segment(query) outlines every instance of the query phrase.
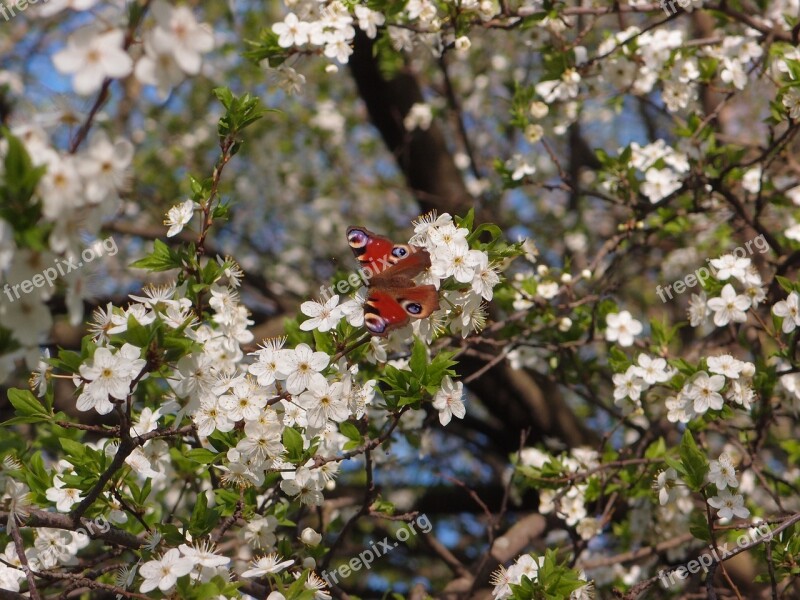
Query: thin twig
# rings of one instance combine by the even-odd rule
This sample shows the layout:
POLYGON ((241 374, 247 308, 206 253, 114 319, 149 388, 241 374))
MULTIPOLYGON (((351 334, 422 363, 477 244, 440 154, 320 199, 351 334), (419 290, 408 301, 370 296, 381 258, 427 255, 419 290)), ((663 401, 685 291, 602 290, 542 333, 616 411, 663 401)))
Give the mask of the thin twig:
POLYGON ((12 514, 8 520, 8 530, 13 540, 17 553, 28 583, 28 590, 31 600, 42 600, 37 588, 34 573, 29 564, 25 551, 24 543, 21 537, 16 520, 16 515, 12 514))

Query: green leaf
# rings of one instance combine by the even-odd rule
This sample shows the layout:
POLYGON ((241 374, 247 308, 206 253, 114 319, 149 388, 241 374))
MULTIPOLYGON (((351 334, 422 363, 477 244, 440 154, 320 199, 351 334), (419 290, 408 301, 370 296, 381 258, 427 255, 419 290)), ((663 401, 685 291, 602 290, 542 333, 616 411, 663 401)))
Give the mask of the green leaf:
POLYGON ((377 512, 388 515, 393 515, 395 512, 395 505, 391 502, 382 498, 377 498, 370 507, 371 511, 377 512))
MULTIPOLYGON (((237 142, 231 138, 248 126, 263 117, 267 110, 260 108, 260 99, 246 94, 240 97, 235 96, 227 87, 214 88, 214 93, 226 109, 226 113, 218 121, 218 134, 221 141, 229 139, 234 146, 237 142)), ((238 149, 231 145, 229 150, 232 156, 238 149)))
POLYGON ((166 244, 157 238, 154 242, 154 251, 149 255, 130 264, 131 267, 145 269, 156 272, 160 272, 183 267, 183 262, 179 253, 173 250, 166 244))
POLYGON ((455 376, 456 372, 451 368, 458 364, 453 358, 457 352, 451 351, 442 351, 437 354, 427 366, 424 380, 424 384, 427 389, 435 388, 434 391, 440 387, 442 379, 447 375, 455 376))
POLYGON ((458 228, 465 228, 471 230, 474 222, 474 218, 475 214, 474 208, 470 208, 466 216, 462 218, 458 216, 455 217, 455 223, 458 228))
POLYGON ((667 455, 664 459, 667 466, 673 468, 682 477, 685 475, 686 471, 682 463, 668 456, 667 455))
POLYGON ((32 491, 44 495, 49 487, 51 487, 51 478, 44 465, 41 453, 37 451, 25 464, 25 476, 27 484, 32 491))
POLYGON ((613 371, 618 373, 625 372, 632 363, 625 353, 617 346, 613 346, 609 349, 608 362, 613 371))
POLYGON ((289 55, 287 49, 280 46, 278 42, 279 36, 269 29, 264 28, 258 41, 247 41, 246 44, 251 47, 243 53, 244 57, 252 61, 257 64, 266 59, 270 67, 275 68, 284 62, 289 55))
POLYGON ((294 600, 311 600, 315 597, 313 591, 306 589, 305 584, 309 571, 304 570, 302 574, 289 586, 284 593, 284 597, 294 600))
POLYGON ((214 462, 219 455, 205 448, 194 448, 185 453, 186 457, 193 462, 201 464, 210 464, 214 462))
POLYGON ((666 451, 666 446, 665 441, 663 437, 659 437, 658 440, 649 445, 645 453, 644 457, 650 459, 660 458, 663 457, 666 451))
POLYGON ((480 240, 480 237, 483 232, 488 232, 492 242, 502 238, 503 234, 501 229, 497 225, 490 223, 484 223, 478 227, 468 236, 467 241, 471 244, 475 241, 480 240))
POLYGON ((211 531, 218 522, 220 517, 219 511, 212 508, 209 510, 206 494, 202 492, 197 495, 189 524, 189 530, 194 538, 202 537, 211 531))
POLYGON ((70 350, 58 350, 58 356, 50 359, 50 364, 59 369, 71 373, 77 373, 83 361, 83 357, 79 354, 70 350))
POLYGON ((157 523, 156 527, 162 535, 165 542, 170 546, 176 547, 181 544, 187 541, 181 532, 174 524, 168 523, 157 523))
POLYGON ((230 203, 224 203, 224 202, 217 205, 213 208, 212 214, 212 218, 217 219, 223 219, 227 220, 230 216, 230 203))
POLYGON ((792 281, 784 277, 776 274, 775 278, 778 282, 783 290, 789 293, 795 290, 796 285, 791 282, 792 281))
POLYGON ((314 340, 314 350, 322 352, 331 355, 335 354, 333 339, 330 334, 321 332, 315 328, 311 333, 312 333, 314 340))
POLYGON ((705 517, 702 513, 695 511, 690 515, 689 526, 689 531, 695 538, 705 542, 711 542, 708 524, 705 517))
POLYGON ((706 458, 697 446, 690 430, 685 430, 680 449, 681 462, 685 471, 683 479, 692 491, 699 491, 705 483, 705 479, 708 468, 708 464, 706 458))
POLYGON ((152 488, 152 479, 148 478, 145 482, 143 486, 138 490, 138 494, 132 496, 136 502, 140 505, 144 505, 150 495, 152 488))
POLYGON ((226 87, 217 87, 212 90, 212 92, 227 110, 230 110, 232 106, 234 98, 232 91, 226 87))
POLYGON ((16 410, 17 416, 3 423, 5 425, 17 423, 33 423, 51 420, 52 416, 37 398, 28 390, 13 388, 8 391, 8 398, 10 402, 16 410))
POLYGON ((216 505, 221 509, 221 513, 226 516, 232 515, 236 509, 239 499, 239 494, 237 491, 230 489, 218 489, 220 488, 214 490, 216 505))
POLYGON ((362 435, 354 424, 348 421, 345 421, 339 424, 340 432, 348 438, 348 439, 358 443, 360 445, 363 441, 363 437, 362 435))
POLYGON ((82 460, 86 455, 87 448, 85 444, 70 439, 62 438, 58 440, 66 454, 70 456, 70 458, 82 460))
POLYGON ((138 348, 147 348, 151 342, 156 337, 161 326, 161 321, 156 319, 152 324, 145 326, 140 324, 133 315, 129 315, 127 322, 127 327, 125 331, 112 337, 112 341, 116 339, 126 342, 138 348))
POLYGON ((283 444, 287 451, 289 460, 299 460, 303 454, 303 439, 300 433, 291 427, 285 427, 283 434, 283 444))
POLYGON ((652 334, 653 344, 656 348, 664 347, 668 347, 675 338, 678 332, 683 325, 680 323, 674 326, 670 326, 665 318, 663 322, 653 319, 650 320, 652 334))
POLYGON ((419 378, 423 378, 425 373, 427 362, 427 355, 426 346, 419 338, 415 338, 414 345, 413 343, 411 357, 409 361, 409 365, 411 372, 419 378))
POLYGON ((46 248, 46 238, 41 234, 47 230, 38 225, 41 215, 41 202, 32 200, 39 181, 46 171, 46 166, 34 167, 25 145, 6 128, 2 126, 2 134, 7 143, 4 159, 4 172, 2 184, 0 188, 0 217, 12 225, 16 239, 23 246, 29 246, 40 250, 46 248))

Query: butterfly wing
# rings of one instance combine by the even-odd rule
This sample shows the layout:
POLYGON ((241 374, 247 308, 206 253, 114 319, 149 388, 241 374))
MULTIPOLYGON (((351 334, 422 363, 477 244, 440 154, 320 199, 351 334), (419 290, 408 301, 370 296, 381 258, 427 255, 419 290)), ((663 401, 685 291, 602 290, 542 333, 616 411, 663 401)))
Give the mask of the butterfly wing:
POLYGON ((374 335, 385 336, 392 330, 406 325, 410 319, 419 319, 427 317, 439 307, 438 291, 431 285, 414 285, 413 278, 432 265, 427 251, 405 244, 395 244, 388 238, 377 235, 362 227, 352 226, 347 229, 348 242, 361 266, 370 287, 364 307, 364 319, 366 328, 374 335))
MULTIPOLYGON (((347 239, 366 277, 371 278, 404 263, 419 252, 417 248, 406 244, 394 244, 390 239, 373 233, 362 227, 352 226, 347 229, 347 239)), ((427 261, 428 265, 419 268, 415 275, 429 266, 430 262, 429 257, 427 261)), ((414 263, 414 269, 418 268, 418 263, 414 263)), ((408 280, 414 275, 406 275, 408 280)))
POLYGON ((402 288, 414 286, 413 278, 420 274, 431 266, 430 254, 425 249, 415 250, 416 251, 406 258, 400 260, 388 268, 373 277, 369 282, 370 286, 379 287, 387 287, 402 288))
POLYGON ((439 307, 438 291, 431 285, 408 287, 387 287, 371 288, 364 306, 364 319, 366 328, 374 335, 385 336, 392 330, 405 325, 412 319, 426 318, 439 307))

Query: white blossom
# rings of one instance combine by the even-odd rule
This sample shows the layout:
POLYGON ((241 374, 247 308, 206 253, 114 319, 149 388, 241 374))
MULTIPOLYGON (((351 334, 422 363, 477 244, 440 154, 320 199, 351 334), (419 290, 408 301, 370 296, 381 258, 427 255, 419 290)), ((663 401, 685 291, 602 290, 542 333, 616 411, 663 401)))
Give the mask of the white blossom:
POLYGON ((412 131, 416 129, 427 130, 430 126, 432 122, 432 113, 431 108, 428 104, 422 103, 414 103, 409 110, 403 121, 404 128, 408 131, 412 131))
POLYGON ((782 329, 783 333, 790 333, 800 325, 800 296, 795 292, 791 292, 786 299, 778 302, 773 306, 772 311, 775 315, 782 318, 782 329))
POLYGON ((642 323, 633 318, 629 311, 625 310, 618 313, 611 313, 607 315, 606 320, 607 328, 605 334, 606 340, 610 342, 618 342, 620 346, 627 347, 632 345, 635 337, 641 333, 643 329, 642 323))
POLYGON ((194 563, 188 557, 182 556, 177 548, 171 548, 159 558, 144 563, 138 572, 144 580, 140 586, 140 592, 145 593, 157 588, 163 592, 170 590, 181 576, 187 575, 194 567, 194 563))
POLYGON ((377 27, 382 26, 385 22, 385 17, 382 12, 372 10, 366 6, 362 5, 356 5, 354 11, 357 18, 359 28, 363 30, 369 38, 374 39, 377 35, 377 27))
POLYGON ((57 70, 63 73, 73 75, 73 88, 78 94, 88 95, 98 91, 106 78, 121 78, 130 74, 134 63, 123 48, 124 34, 121 29, 113 29, 100 33, 88 26, 75 31, 67 40, 67 46, 53 55, 53 62, 57 70))
POLYGON ((330 357, 323 352, 314 352, 307 344, 301 343, 293 350, 288 350, 279 356, 277 366, 280 379, 286 379, 286 390, 292 394, 298 394, 311 386, 312 382, 316 385, 325 385, 325 377, 319 373, 328 366, 330 357))
POLYGON ((694 400, 694 410, 699 414, 704 414, 708 409, 720 410, 723 405, 723 397, 719 392, 723 387, 725 383, 725 378, 721 375, 714 375, 710 376, 706 373, 702 371, 695 374, 691 380, 685 387, 686 393, 688 397, 694 400))
POLYGON ((317 329, 321 332, 325 332, 330 330, 335 327, 343 315, 341 307, 337 306, 339 299, 339 295, 334 295, 324 303, 309 301, 303 302, 300 307, 301 312, 305 315, 311 317, 300 324, 300 330, 307 331, 317 329))
POLYGON ((167 237, 172 237, 181 232, 184 227, 192 218, 197 204, 191 200, 186 200, 179 204, 172 206, 167 213, 167 217, 163 224, 169 226, 167 237))
POLYGON ((717 516, 722 519, 730 519, 735 516, 742 519, 747 518, 751 512, 744 506, 744 500, 742 494, 732 494, 729 490, 725 489, 720 491, 718 495, 708 499, 708 504, 712 507, 718 509, 717 516))
POLYGON ((716 485, 718 490, 723 490, 729 487, 734 488, 739 486, 738 482, 736 478, 735 471, 731 458, 726 452, 719 456, 719 459, 710 461, 709 466, 709 471, 707 475, 708 481, 716 485))
POLYGON ((738 295, 731 284, 726 284, 723 288, 719 298, 713 298, 709 299, 707 305, 714 313, 713 322, 718 328, 726 325, 730 322, 744 322, 748 319, 745 312, 751 305, 751 299, 744 295, 738 295))
POLYGON ((628 368, 625 373, 618 373, 613 375, 612 380, 615 386, 614 393, 614 398, 615 404, 619 404, 621 400, 628 399, 638 403, 645 381, 639 376, 634 366, 628 368))
POLYGON ((744 257, 738 257, 732 254, 727 254, 709 261, 710 265, 715 269, 715 274, 716 279, 723 281, 733 277, 744 283, 745 281, 747 269, 750 265, 751 259, 744 257))
POLYGON ((454 416, 460 419, 464 418, 466 412, 463 400, 463 382, 454 382, 449 376, 445 376, 442 381, 441 388, 435 395, 433 399, 433 406, 439 413, 439 418, 441 425, 446 426, 454 416))

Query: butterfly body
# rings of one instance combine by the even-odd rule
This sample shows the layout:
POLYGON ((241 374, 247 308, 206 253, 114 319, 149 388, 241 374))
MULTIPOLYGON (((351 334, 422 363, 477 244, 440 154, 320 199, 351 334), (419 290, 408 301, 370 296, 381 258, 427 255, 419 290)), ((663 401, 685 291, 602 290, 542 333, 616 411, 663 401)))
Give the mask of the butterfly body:
POLYGON ((362 227, 350 226, 347 231, 348 241, 362 268, 364 279, 368 281, 369 290, 364 306, 365 327, 374 335, 384 336, 394 329, 404 326, 412 319, 426 318, 439 307, 438 292, 434 285, 416 285, 413 279, 431 265, 430 256, 426 250, 405 244, 395 244, 387 238, 377 235, 362 227))

